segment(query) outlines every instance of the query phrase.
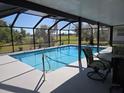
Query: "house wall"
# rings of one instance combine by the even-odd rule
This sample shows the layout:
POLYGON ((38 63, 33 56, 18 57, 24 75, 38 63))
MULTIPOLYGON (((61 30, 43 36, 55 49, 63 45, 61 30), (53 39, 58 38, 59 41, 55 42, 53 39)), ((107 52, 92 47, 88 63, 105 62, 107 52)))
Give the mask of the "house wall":
POLYGON ((123 43, 124 45, 124 27, 115 27, 113 31, 113 43, 123 43))

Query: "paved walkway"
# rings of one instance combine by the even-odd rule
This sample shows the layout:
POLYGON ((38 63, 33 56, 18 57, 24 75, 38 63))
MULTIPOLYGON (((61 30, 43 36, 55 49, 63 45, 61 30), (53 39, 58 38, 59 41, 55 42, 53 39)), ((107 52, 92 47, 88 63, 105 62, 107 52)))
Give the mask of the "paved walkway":
MULTIPOLYGON (((50 72, 49 71, 46 75, 46 79, 47 80, 43 81, 42 73, 43 75, 42 71, 37 70, 30 66, 19 61, 7 55, 3 55, 5 56, 0 56, 0 93, 39 93, 84 93, 109 93, 109 90, 108 92, 111 83, 111 79, 110 77, 103 83, 91 80, 86 76, 87 71, 91 70, 85 68, 80 74, 79 72, 78 65, 75 63, 70 65, 75 65, 73 66, 67 67, 63 67, 57 70, 50 72)), ((84 58, 82 61, 84 67, 86 67, 86 61, 84 58)))

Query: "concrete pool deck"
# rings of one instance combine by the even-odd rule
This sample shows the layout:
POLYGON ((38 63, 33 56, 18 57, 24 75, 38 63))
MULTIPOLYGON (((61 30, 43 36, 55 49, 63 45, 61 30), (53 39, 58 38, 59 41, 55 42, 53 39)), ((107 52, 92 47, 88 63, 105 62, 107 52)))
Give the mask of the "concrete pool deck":
MULTIPOLYGON (((54 71, 46 73, 46 79, 45 81, 41 80, 40 82, 40 80, 42 77, 42 71, 37 70, 32 67, 17 60, 7 55, 2 55, 4 56, 0 56, 0 93, 83 93, 85 90, 85 93, 109 93, 109 88, 111 84, 111 79, 110 77, 103 83, 96 81, 90 80, 86 75, 87 71, 91 70, 86 68, 80 73, 79 72, 79 71, 77 63, 72 64, 70 64, 75 66, 70 67, 63 67, 54 71), (38 91, 33 91, 36 90, 38 91)), ((82 59, 83 66, 86 67, 86 59, 82 59)), ((104 52, 108 51, 107 49, 111 50, 108 47, 106 50, 102 51, 104 52)))

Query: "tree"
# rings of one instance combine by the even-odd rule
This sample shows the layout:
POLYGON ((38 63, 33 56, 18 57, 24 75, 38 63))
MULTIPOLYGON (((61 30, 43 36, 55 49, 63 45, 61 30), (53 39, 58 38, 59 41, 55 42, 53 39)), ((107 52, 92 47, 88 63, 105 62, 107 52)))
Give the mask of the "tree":
MULTIPOLYGON (((11 37, 10 32, 11 31, 9 27, 0 27, 0 41, 2 44, 7 43, 9 43, 11 41, 11 37)), ((6 22, 2 20, 0 20, 0 25, 3 26, 7 26, 6 22)))
POLYGON ((14 33, 13 38, 14 38, 14 42, 18 42, 19 41, 19 37, 20 33, 19 31, 13 29, 13 35, 14 33))
POLYGON ((0 26, 7 26, 7 23, 5 21, 1 20, 0 21, 0 26))
POLYGON ((26 29, 25 31, 22 27, 21 30, 20 34, 23 36, 21 37, 26 37, 26 29))
POLYGON ((90 30, 90 45, 94 45, 93 38, 93 29, 92 25, 89 24, 90 30))
MULTIPOLYGON (((90 27, 86 24, 86 23, 84 24, 82 24, 81 37, 82 40, 88 41, 90 37, 89 29, 86 29, 90 27)), ((77 37, 78 35, 78 24, 72 24, 75 26, 75 30, 74 30, 76 34, 77 37)))
POLYGON ((39 29, 38 27, 35 32, 36 41, 39 41, 39 43, 47 43, 48 41, 47 29, 46 31, 47 27, 48 29, 47 25, 41 25, 39 29))

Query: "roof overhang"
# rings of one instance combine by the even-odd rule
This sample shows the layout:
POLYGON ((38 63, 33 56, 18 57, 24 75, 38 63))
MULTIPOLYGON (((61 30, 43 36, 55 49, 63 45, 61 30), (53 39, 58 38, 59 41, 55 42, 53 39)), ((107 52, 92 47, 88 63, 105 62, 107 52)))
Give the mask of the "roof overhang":
POLYGON ((124 0, 26 0, 37 4, 43 5, 54 9, 55 9, 71 14, 87 19, 102 23, 108 24, 111 25, 120 25, 124 24, 124 11, 123 13, 124 5, 124 0))
POLYGON ((23 12, 27 10, 26 9, 19 7, 5 4, 1 3, 0 4, 0 18, 1 18, 14 14, 19 12, 23 12))
POLYGON ((123 19, 124 13, 123 11, 124 7, 124 0, 1 0, 1 2, 17 6, 32 10, 33 10, 46 13, 52 15, 56 16, 65 17, 69 19, 78 20, 80 16, 82 20, 82 21, 87 22, 92 24, 96 24, 98 22, 103 25, 113 26, 116 25, 120 25, 124 24, 124 17, 123 19))

